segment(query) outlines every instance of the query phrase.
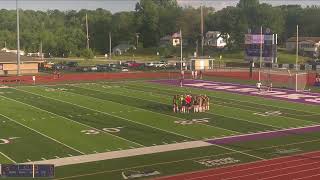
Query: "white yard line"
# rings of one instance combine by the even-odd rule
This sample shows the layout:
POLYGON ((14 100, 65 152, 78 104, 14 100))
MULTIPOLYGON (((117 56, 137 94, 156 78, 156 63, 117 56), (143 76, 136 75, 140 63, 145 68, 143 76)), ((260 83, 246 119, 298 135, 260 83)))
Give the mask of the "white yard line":
POLYGON ((85 154, 85 153, 70 146, 55 139, 40 132, 36 130, 21 123, 4 115, 0 113, 0 116, 2 116, 8 119, 13 122, 22 126, 39 134, 49 139, 54 141, 67 147, 81 154, 85 154))
MULTIPOLYGON (((116 169, 112 170, 102 171, 91 173, 83 174, 72 176, 55 179, 57 180, 68 179, 73 178, 93 175, 106 173, 113 172, 128 170, 133 169, 146 167, 158 165, 168 164, 172 163, 176 163, 180 162, 187 161, 195 160, 203 158, 216 157, 227 155, 237 154, 235 153, 237 152, 228 152, 230 153, 225 153, 214 155, 202 156, 190 158, 182 159, 179 160, 162 162, 158 163, 148 164, 137 166, 129 167, 120 169, 116 169)), ((261 150, 276 147, 280 147, 294 144, 298 144, 296 143, 291 143, 293 144, 288 144, 279 146, 275 146, 267 147, 256 149, 254 150, 261 150)), ((271 159, 281 159, 290 157, 296 155, 288 155, 290 156, 286 156, 274 158, 271 159)), ((320 141, 320 139, 317 139, 317 140, 301 142, 299 143, 302 144, 307 142, 311 142, 320 141)), ((297 154, 301 156, 313 153, 315 152, 309 152, 305 153, 297 154)), ((227 168, 237 166, 240 164, 236 164, 228 166, 224 167, 221 168, 227 168)), ((242 163, 242 165, 247 164, 252 164, 258 162, 256 161, 252 161, 254 162, 242 163)), ((194 171, 197 172, 204 172, 208 170, 202 170, 200 171, 194 171)), ((253 150, 251 150, 247 150, 243 152, 249 152, 253 150)), ((269 159, 265 160, 261 160, 260 162, 264 161, 268 161, 269 159)), ((186 174, 190 174, 188 173, 183 173, 186 174)))
POLYGON ((104 114, 111 116, 128 121, 144 126, 145 126, 162 131, 172 134, 173 134, 184 137, 188 139, 191 139, 196 140, 194 139, 189 137, 178 133, 173 132, 159 128, 149 125, 145 124, 135 121, 119 116, 105 112, 94 109, 80 105, 76 104, 66 101, 64 101, 60 99, 56 99, 49 97, 33 93, 28 91, 23 90, 19 90, 21 91, 36 95, 41 96, 45 98, 51 99, 62 102, 74 105, 75 106, 81 107, 87 109, 104 114))
POLYGON ((0 155, 1 155, 9 160, 14 163, 18 163, 15 161, 7 155, 0 151, 0 155))
POLYGON ((249 154, 245 152, 236 150, 231 148, 226 147, 221 145, 213 144, 216 146, 227 150, 236 152, 242 154, 252 157, 256 158, 257 159, 264 160, 266 159, 255 155, 249 154))
POLYGON ((69 157, 68 157, 57 159, 46 160, 42 161, 28 162, 25 163, 44 164, 53 164, 56 166, 62 166, 74 164, 75 164, 98 161, 111 159, 128 157, 142 155, 157 153, 186 149, 193 148, 211 146, 212 144, 206 142, 200 141, 192 141, 188 142, 178 143, 176 144, 162 145, 146 147, 131 149, 108 152, 92 154, 69 157))
MULTIPOLYGON (((239 118, 231 117, 219 114, 211 113, 210 112, 212 111, 209 111, 204 113, 215 115, 221 116, 229 118, 238 120, 243 121, 250 122, 248 123, 258 124, 271 127, 276 128, 282 128, 280 127, 273 126, 271 125, 265 124, 253 121, 243 120, 245 119, 239 118)), ((159 103, 161 104, 168 105, 170 104, 161 103, 163 102, 158 102, 151 100, 139 98, 135 97, 131 97, 134 98, 135 98, 148 101, 153 102, 159 103)), ((146 92, 148 91, 144 91, 142 90, 139 92, 146 92)), ((163 96, 168 98, 169 96, 167 95, 163 96)), ((122 94, 121 94, 123 96, 127 96, 122 94)), ((215 104, 213 105, 216 106, 218 105, 215 104)), ((219 105, 218 106, 222 106, 223 105, 219 105)), ((226 107, 228 106, 224 106, 222 107, 226 107)), ((235 108, 238 109, 240 108, 235 108)), ((234 108, 233 106, 232 108, 234 108)), ((240 110, 242 110, 241 108, 240 110)), ((253 110, 252 112, 254 112, 253 110)), ((240 133, 239 131, 238 133, 240 133)))
MULTIPOLYGON (((289 117, 280 115, 276 115, 279 117, 283 117, 287 119, 291 119, 297 121, 301 121, 311 123, 315 123, 314 121, 310 121, 302 119, 295 118, 293 117, 289 117)), ((249 109, 243 109, 235 107, 231 107, 234 109, 239 109, 243 111, 249 111, 253 113, 255 113, 257 112, 249 109)), ((228 107, 230 106, 219 104, 214 104, 214 106, 217 106, 228 107)), ((241 105, 242 106, 252 108, 258 109, 256 108, 251 106, 241 105)), ((286 114, 295 115, 295 114, 286 113, 286 114)), ((311 116, 313 115, 308 115, 311 116)), ((281 128, 280 126, 279 128, 281 128)))
MULTIPOLYGON (((280 128, 282 127, 278 127, 270 125, 257 122, 245 120, 240 118, 231 117, 222 115, 220 114, 210 113, 211 111, 207 112, 204 113, 211 114, 221 116, 229 118, 238 120, 243 121, 250 122, 248 123, 258 124, 271 127, 276 128, 280 128)), ((125 96, 138 99, 147 101, 151 102, 160 103, 158 104, 170 105, 168 104, 167 104, 160 102, 155 101, 147 99, 135 97, 125 95, 121 93, 122 94, 118 94, 121 96, 125 96)), ((96 91, 103 92, 103 91, 92 89, 90 89, 96 91)), ((87 89, 89 88, 80 87, 80 88, 87 89)), ((142 90, 139 92, 146 92, 148 91, 144 91, 142 90)), ((167 95, 165 95, 166 98, 170 97, 167 95)), ((233 131, 236 132, 238 135, 240 132, 233 131)), ((111 92, 110 94, 116 94, 111 92)), ((217 106, 221 106, 223 105, 219 105, 217 106)), ((301 121, 300 119, 297 120, 301 121)), ((213 105, 216 106, 216 104, 213 105)), ((238 109, 240 108, 235 108, 238 109)), ((253 112, 255 111, 250 111, 253 112)), ((233 130, 228 130, 231 131, 233 130)), ((139 91, 138 89, 137 91, 139 91)), ((225 105, 224 107, 226 107, 225 105)), ((234 108, 233 106, 232 108, 234 108)), ((215 125, 214 127, 216 127, 215 125)))
MULTIPOLYGON (((135 144, 139 146, 144 147, 144 145, 131 141, 115 135, 99 129, 93 127, 79 122, 73 120, 60 115, 54 113, 40 108, 34 106, 20 101, 15 100, 10 98, 4 97, 5 98, 10 99, 8 100, 12 100, 14 101, 28 106, 34 108, 48 113, 62 118, 75 123, 98 131, 109 135, 119 139, 121 139, 128 142, 135 144)), ((23 91, 22 89, 21 91, 23 91)), ((40 96, 39 94, 38 96, 40 96)))
MULTIPOLYGON (((122 105, 127 107, 131 107, 133 108, 138 109, 149 112, 165 116, 170 117, 175 119, 184 120, 188 120, 186 119, 185 119, 169 115, 152 111, 145 109, 144 109, 137 107, 132 106, 120 103, 109 100, 103 99, 99 99, 100 100, 108 102, 110 102, 122 105)), ((220 127, 208 125, 209 124, 199 123, 201 125, 215 128, 220 129, 225 131, 234 133, 241 134, 241 132, 233 131, 234 130, 225 129, 220 127)), ((143 99, 135 97, 128 96, 126 95, 122 95, 122 94, 119 96, 123 96, 138 99, 147 101, 151 102, 155 102, 155 101, 143 99)), ((81 94, 77 94, 79 95, 91 98, 97 99, 99 98, 97 98, 90 96, 83 95, 81 94)), ((98 91, 96 92, 107 93, 102 91, 94 89, 90 89, 88 90, 98 91)), ((83 89, 89 89, 87 88, 81 87, 77 87, 83 89)), ((169 105, 164 103, 156 102, 158 103, 166 105, 169 105)), ((108 93, 111 94, 116 94, 114 93, 108 93)), ((78 93, 74 93, 72 94, 76 94, 78 93)), ((73 93, 71 92, 70 92, 68 93, 73 93)), ((117 93, 116 95, 118 95, 117 93)))
MULTIPOLYGON (((279 117, 283 117, 288 119, 292 119, 296 121, 301 121, 305 122, 314 123, 314 121, 311 121, 299 119, 291 117, 281 116, 283 115, 278 115, 279 117)), ((231 107, 233 108, 251 112, 256 113, 256 111, 251 110, 247 109, 243 109, 235 107, 231 107)), ((147 93, 148 91, 139 90, 127 88, 126 89, 133 91, 138 91, 147 93)), ((228 106, 227 106, 219 104, 213 104, 214 106, 218 105, 216 106, 230 107, 228 106)), ((243 102, 248 102, 246 101, 239 101, 234 99, 228 98, 226 98, 234 101, 243 102)), ((259 108, 251 107, 253 106, 241 105, 246 107, 253 108, 257 109, 259 108)), ((290 109, 281 107, 277 107, 279 108, 291 110, 293 110, 295 109, 290 109)), ((238 119, 243 121, 247 121, 248 120, 243 120, 238 118, 234 118, 234 119, 238 119)), ((261 122, 262 125, 271 126, 273 125, 262 124, 261 122)), ((250 103, 254 104, 261 105, 261 104, 254 103, 250 102, 250 103)), ((259 124, 259 123, 251 121, 248 122, 250 122, 259 124)), ((286 114, 294 115, 296 114, 287 113, 286 114)), ((181 91, 175 90, 172 91, 179 92, 181 91)), ((225 98, 217 97, 221 99, 227 99, 225 98)), ((149 88, 155 89, 157 89, 153 87, 151 87, 149 88)), ((300 110, 294 110, 296 111, 301 112, 300 110)), ((312 114, 317 115, 316 113, 312 113, 312 114)), ((168 97, 170 96, 166 95, 164 96, 168 97)), ((266 106, 269 106, 267 105, 263 104, 266 106)), ((217 114, 215 115, 219 115, 221 114, 217 114)), ((234 117, 230 117, 228 118, 232 118, 234 117)), ((261 109, 262 108, 258 109, 261 110, 261 109)), ((308 115, 311 116, 313 115, 308 115)), ((158 88, 157 90, 159 90, 158 88)), ((211 94, 210 96, 212 96, 211 94)), ((228 104, 230 104, 229 102, 228 104)), ((210 114, 212 114, 211 112, 210 114)), ((320 115, 319 113, 318 115, 320 115)), ((279 128, 281 128, 280 126, 279 128)))
MULTIPOLYGON (((264 106, 268 106, 272 107, 285 109, 290 110, 292 110, 303 113, 303 112, 317 114, 315 115, 320 115, 320 113, 316 112, 308 111, 303 111, 291 108, 280 106, 276 106, 268 104, 263 104, 264 106)), ((187 88, 193 90, 201 90, 218 92, 229 93, 233 94, 242 95, 234 92, 224 91, 219 91, 207 89, 202 88, 190 87, 188 86, 184 88, 187 88)), ((218 97, 222 99, 226 99, 233 100, 239 102, 245 102, 258 105, 262 105, 261 104, 251 101, 239 100, 230 98, 226 98, 218 97)), ((273 100, 277 101, 277 99, 267 98, 262 96, 244 95, 245 96, 254 97, 258 97, 262 98, 266 100, 273 100)), ((301 103, 290 101, 289 101, 278 99, 279 100, 283 102, 295 103, 301 105, 312 105, 310 104, 301 103)), ((158 85, 164 85, 177 87, 178 86, 167 84, 163 84, 155 83, 158 85)), ((151 86, 147 86, 150 88, 157 89, 157 88, 151 86)), ((178 90, 173 90, 176 91, 178 90)), ((210 80, 209 82, 211 82, 210 80)), ((315 104, 314 106, 316 106, 315 104)))
POLYGON ((295 128, 291 128, 278 130, 270 131, 261 132, 253 133, 244 134, 232 136, 227 136, 219 138, 209 139, 211 140, 215 140, 226 139, 235 137, 239 137, 252 135, 256 135, 265 134, 277 132, 283 132, 285 133, 286 131, 295 130, 307 128, 318 127, 320 127, 320 125, 315 125, 311 126, 307 126, 295 128))

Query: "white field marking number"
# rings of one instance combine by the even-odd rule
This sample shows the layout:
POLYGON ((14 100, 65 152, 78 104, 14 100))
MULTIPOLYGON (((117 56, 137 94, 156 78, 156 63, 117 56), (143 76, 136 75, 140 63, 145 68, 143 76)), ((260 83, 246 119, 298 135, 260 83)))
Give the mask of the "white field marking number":
POLYGON ((0 145, 7 144, 8 144, 12 141, 9 140, 13 140, 18 138, 20 137, 9 137, 11 138, 4 139, 0 139, 0 145))
POLYGON ((283 114, 279 111, 269 111, 267 112, 262 113, 258 112, 253 114, 255 115, 264 116, 264 117, 271 116, 277 116, 283 114))
MULTIPOLYGON (((103 128, 102 130, 109 133, 116 133, 120 132, 123 127, 117 127, 115 128, 103 128)), ((81 132, 88 135, 93 135, 100 134, 100 131, 93 129, 89 129, 91 130, 82 130, 81 132)))
POLYGON ((123 127, 118 127, 114 128, 103 128, 102 130, 106 132, 112 133, 116 133, 120 132, 123 127))
POLYGON ((56 91, 56 89, 52 88, 46 88, 45 91, 50 92, 56 91))
POLYGON ((203 159, 195 161, 196 162, 203 165, 207 167, 215 167, 228 164, 234 164, 240 162, 240 160, 232 158, 233 157, 225 157, 227 158, 215 159, 203 159))
POLYGON ((62 88, 57 88, 57 90, 62 91, 68 91, 70 89, 62 88))
POLYGON ((174 121, 174 123, 184 125, 201 124, 199 123, 208 123, 210 118, 201 118, 203 119, 198 119, 186 120, 174 121))
POLYGON ((109 86, 111 85, 102 85, 101 87, 106 89, 111 88, 119 88, 120 86, 115 85, 109 86))

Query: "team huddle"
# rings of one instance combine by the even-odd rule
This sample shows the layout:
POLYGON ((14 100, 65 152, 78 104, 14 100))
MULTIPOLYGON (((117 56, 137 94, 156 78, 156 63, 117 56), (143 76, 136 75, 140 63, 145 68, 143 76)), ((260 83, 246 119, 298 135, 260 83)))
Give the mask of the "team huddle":
POLYGON ((179 113, 177 112, 184 113, 190 113, 190 111, 197 112, 204 112, 207 110, 209 110, 209 104, 210 99, 208 96, 204 95, 188 95, 184 94, 186 95, 175 95, 173 98, 173 112, 179 113))

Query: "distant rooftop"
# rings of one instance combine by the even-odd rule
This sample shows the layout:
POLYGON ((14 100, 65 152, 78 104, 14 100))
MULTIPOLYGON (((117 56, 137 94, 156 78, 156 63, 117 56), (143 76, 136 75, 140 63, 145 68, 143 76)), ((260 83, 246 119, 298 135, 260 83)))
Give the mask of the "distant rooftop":
MULTIPOLYGON (((311 41, 309 40, 313 41, 318 42, 320 41, 320 37, 298 37, 298 40, 299 42, 304 41, 311 41)), ((289 42, 296 42, 296 37, 291 37, 286 41, 289 42)))
MULTIPOLYGON (((0 52, 0 63, 16 63, 17 61, 17 54, 8 52, 0 52)), ((42 60, 38 58, 29 57, 25 56, 20 56, 20 59, 22 63, 27 63, 38 62, 36 63, 42 62, 42 60)))

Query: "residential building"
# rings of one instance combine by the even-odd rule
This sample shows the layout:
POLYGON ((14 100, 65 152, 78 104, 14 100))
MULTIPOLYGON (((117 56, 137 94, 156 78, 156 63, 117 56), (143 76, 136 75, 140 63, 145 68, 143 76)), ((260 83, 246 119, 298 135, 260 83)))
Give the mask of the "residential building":
POLYGON ((137 48, 133 45, 127 44, 120 44, 116 46, 112 49, 112 52, 116 55, 121 55, 128 51, 128 50, 132 49, 136 49, 137 48))
POLYGON ((205 35, 204 40, 204 44, 205 46, 209 46, 213 47, 222 48, 226 46, 227 44, 226 38, 225 40, 221 35, 221 32, 217 31, 208 31, 205 35))
MULTIPOLYGON (((180 45, 181 41, 181 38, 180 33, 176 32, 176 33, 171 34, 173 35, 168 35, 161 38, 160 41, 160 46, 166 46, 171 45, 175 47, 180 45)), ((186 41, 183 41, 183 45, 186 45, 186 41)))
MULTIPOLYGON (((299 37, 298 40, 299 54, 306 56, 314 57, 318 57, 319 56, 320 44, 320 37, 299 37)), ((286 50, 289 51, 295 51, 296 49, 297 40, 296 37, 292 37, 288 39, 286 43, 286 50)))
MULTIPOLYGON (((16 53, 8 52, 0 52, 0 75, 13 75, 17 74, 17 57, 16 53)), ((38 68, 40 63, 43 63, 43 61, 39 58, 30 57, 26 56, 21 56, 20 59, 21 62, 20 66, 21 74, 33 74, 38 73, 38 68)))
MULTIPOLYGON (((11 50, 5 47, 6 48, 2 48, 1 51, 2 52, 13 53, 17 54, 17 50, 11 50)), ((25 55, 25 52, 22 50, 20 50, 20 55, 23 56, 25 55)))

